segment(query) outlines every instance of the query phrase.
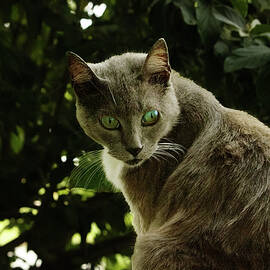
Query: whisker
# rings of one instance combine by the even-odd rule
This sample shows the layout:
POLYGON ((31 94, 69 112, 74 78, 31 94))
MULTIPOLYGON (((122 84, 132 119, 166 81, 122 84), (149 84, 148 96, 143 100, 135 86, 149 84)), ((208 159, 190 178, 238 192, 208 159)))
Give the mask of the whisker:
POLYGON ((182 145, 174 143, 160 143, 159 142, 158 147, 167 148, 165 149, 170 149, 170 150, 172 149, 181 151, 186 152, 186 148, 182 145))
POLYGON ((172 143, 174 141, 172 139, 166 138, 165 137, 160 140, 163 141, 164 140, 169 142, 172 143))
POLYGON ((177 158, 175 156, 168 152, 167 151, 157 150, 157 154, 161 154, 159 155, 163 156, 161 155, 166 156, 173 159, 177 162, 178 162, 177 158))
POLYGON ((155 152, 151 157, 152 158, 159 162, 160 162, 160 160, 156 154, 155 152))
POLYGON ((102 161, 101 156, 102 150, 96 150, 84 153, 79 157, 78 166, 74 168, 72 172, 71 173, 69 182, 71 187, 82 187, 87 189, 95 177, 96 176, 99 182, 99 187, 96 189, 100 190, 101 183, 100 182, 106 179, 106 178, 103 171, 102 165, 102 161))
POLYGON ((91 166, 82 168, 76 167, 80 169, 78 171, 77 175, 71 175, 72 180, 74 181, 74 179, 76 180, 76 184, 75 187, 81 183, 81 182, 83 183, 85 182, 85 178, 91 171, 94 166, 91 163, 91 166))
POLYGON ((165 155, 161 154, 163 153, 155 152, 155 155, 159 157, 159 158, 163 160, 167 161, 169 160, 165 158, 165 155))
POLYGON ((173 148, 184 150, 187 150, 185 149, 187 148, 182 145, 175 143, 167 143, 161 142, 157 145, 162 146, 173 148))
POLYGON ((175 143, 171 140, 167 138, 163 138, 162 140, 166 140, 168 142, 159 142, 158 145, 156 152, 153 155, 153 157, 157 157, 166 161, 170 160, 168 159, 172 159, 176 162, 178 162, 180 157, 186 153, 186 148, 182 145, 175 143))
POLYGON ((87 176, 88 179, 86 181, 84 186, 85 186, 86 189, 89 184, 97 174, 97 173, 101 168, 100 166, 96 166, 92 171, 91 169, 91 173, 88 175, 87 176))

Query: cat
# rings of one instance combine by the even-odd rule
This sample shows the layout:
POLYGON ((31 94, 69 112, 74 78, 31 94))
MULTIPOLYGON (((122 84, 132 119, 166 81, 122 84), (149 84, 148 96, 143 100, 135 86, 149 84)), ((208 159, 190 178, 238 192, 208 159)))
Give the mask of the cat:
POLYGON ((258 120, 247 113, 223 107, 212 94, 188 79, 181 76, 170 67, 168 49, 164 39, 159 39, 147 53, 126 53, 114 56, 101 63, 88 64, 76 54, 69 52, 69 69, 76 98, 76 116, 81 127, 89 137, 104 147, 102 158, 103 167, 107 178, 116 188, 120 189, 130 207, 137 236, 132 261, 132 270, 181 270, 240 269, 265 270, 270 268, 270 129, 258 120))

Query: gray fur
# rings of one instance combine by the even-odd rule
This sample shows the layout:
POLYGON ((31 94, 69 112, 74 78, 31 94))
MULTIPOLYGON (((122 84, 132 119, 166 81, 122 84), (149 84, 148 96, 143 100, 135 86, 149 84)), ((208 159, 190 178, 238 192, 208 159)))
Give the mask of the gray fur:
MULTIPOLYGON (((89 89, 89 99, 77 94, 77 118, 86 134, 105 147, 103 161, 106 177, 120 188, 129 204, 134 217, 133 222, 137 237, 132 263, 133 270, 159 270, 168 269, 172 270, 235 269, 266 270, 270 268, 270 129, 253 117, 244 112, 223 107, 212 94, 189 80, 170 70, 166 42, 160 39, 148 54, 129 53, 113 57, 101 63, 89 65, 93 73, 99 78, 107 82, 103 89, 89 89), (104 113, 120 120, 123 129, 110 131, 103 128, 98 119, 104 113), (142 114, 152 109, 156 109, 161 112, 161 119, 152 127, 142 127, 141 122, 142 114), (144 160, 138 164, 133 166, 124 163, 133 157, 125 148, 144 146, 138 157, 144 160), (148 58, 154 56, 157 49, 162 51, 158 59, 153 58, 153 64, 163 62, 151 75, 151 66, 145 67, 148 58), (106 99, 96 92, 106 93, 106 99), (158 80, 151 80, 152 76, 158 76, 158 80), (169 81, 164 85, 168 76, 169 81)), ((72 64, 70 64, 71 77, 73 75, 72 64)), ((81 73, 88 74, 85 70, 81 73)))

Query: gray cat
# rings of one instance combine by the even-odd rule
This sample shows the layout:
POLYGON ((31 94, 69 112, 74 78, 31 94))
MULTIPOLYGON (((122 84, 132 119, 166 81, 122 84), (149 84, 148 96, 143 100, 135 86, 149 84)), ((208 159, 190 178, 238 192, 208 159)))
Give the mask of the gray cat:
POLYGON ((137 236, 132 262, 132 270, 160 270, 247 269, 262 270, 270 269, 270 129, 253 117, 244 112, 225 108, 217 101, 213 95, 190 80, 182 77, 170 68, 168 50, 164 39, 159 39, 153 46, 148 54, 130 53, 114 56, 103 62, 95 64, 87 64, 77 55, 69 52, 69 68, 76 96, 77 119, 88 136, 104 147, 102 158, 105 173, 109 181, 123 193, 134 217, 133 223, 137 236))

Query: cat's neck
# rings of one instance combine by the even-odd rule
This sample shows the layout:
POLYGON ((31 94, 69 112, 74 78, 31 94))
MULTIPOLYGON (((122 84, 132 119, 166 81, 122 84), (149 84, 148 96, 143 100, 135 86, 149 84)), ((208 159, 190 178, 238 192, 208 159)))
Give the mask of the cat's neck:
POLYGON ((211 92, 208 91, 199 86, 192 81, 183 77, 180 77, 178 73, 173 72, 172 77, 172 81, 180 107, 181 113, 180 111, 179 123, 172 132, 171 136, 175 142, 179 143, 183 145, 188 149, 193 143, 196 139, 205 129, 207 127, 216 121, 219 117, 223 107, 216 99, 211 92))
MULTIPOLYGON (((146 232, 160 209, 162 199, 160 195, 166 180, 169 176, 179 165, 184 158, 184 155, 178 157, 178 162, 172 159, 168 160, 161 160, 157 161, 153 159, 148 160, 138 167, 133 168, 125 166, 122 162, 110 157, 107 153, 103 159, 104 166, 107 177, 122 191, 130 207, 134 217, 133 223, 137 233, 142 233, 146 232)), ((180 113, 179 122, 166 137, 170 141, 183 145, 188 151, 202 132, 205 132, 206 127, 215 121, 220 110, 221 106, 211 93, 201 88, 191 81, 187 79, 179 77, 179 75, 175 73, 172 78, 172 82, 174 86, 181 111, 180 113)))

